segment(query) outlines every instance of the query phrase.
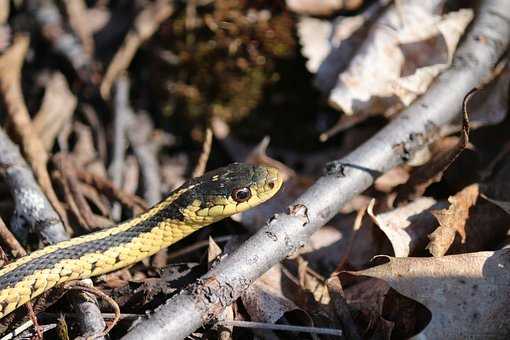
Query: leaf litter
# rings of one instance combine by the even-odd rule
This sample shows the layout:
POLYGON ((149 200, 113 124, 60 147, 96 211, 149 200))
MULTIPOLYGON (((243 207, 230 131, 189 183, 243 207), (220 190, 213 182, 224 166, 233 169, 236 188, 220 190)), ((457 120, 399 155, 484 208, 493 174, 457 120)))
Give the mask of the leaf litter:
MULTIPOLYGON (((117 7, 105 1, 69 2, 58 8, 50 0, 40 7, 58 14, 57 22, 43 22, 36 6, 29 9, 0 0, 0 56, 2 63, 3 127, 20 146, 42 187, 69 228, 69 235, 80 235, 135 216, 195 174, 236 160, 277 167, 285 177, 285 187, 278 196, 261 206, 222 222, 220 227, 207 228, 144 261, 94 280, 94 285, 115 299, 125 317, 112 331, 111 338, 119 338, 127 332, 133 319, 153 310, 207 272, 273 216, 285 209, 321 176, 326 163, 349 153, 427 90, 433 80, 449 67, 454 53, 477 12, 458 1, 388 1, 384 0, 245 2, 227 0, 177 3, 161 0, 136 2, 130 7, 117 7), (19 26, 20 21, 33 26, 29 40, 19 26), (124 80, 128 85, 125 98, 118 96, 124 80), (122 167, 112 166, 119 157, 122 167)), ((506 54, 485 84, 463 107, 470 115, 469 133, 467 121, 430 129, 429 146, 413 159, 378 178, 374 186, 355 197, 297 251, 252 283, 242 296, 219 316, 217 326, 201 328, 194 336, 227 339, 251 337, 334 339, 340 331, 347 339, 400 339, 417 335, 432 338, 505 338, 510 332, 508 319, 510 222, 508 121, 509 71, 506 54), (233 326, 234 322, 255 322, 285 326, 286 331, 233 326)), ((54 323, 56 313, 63 313, 70 337, 80 335, 69 304, 57 297, 39 300, 34 306, 43 323, 54 323)), ((14 209, 8 183, 0 182, 0 216, 9 228, 14 209)), ((32 229, 24 248, 31 252, 42 244, 32 229)), ((0 244, 7 257, 17 253, 2 239, 0 244)), ((101 312, 110 313, 111 307, 99 301, 101 312)), ((13 315, 15 323, 27 315, 13 315)), ((55 331, 47 330, 45 336, 55 336, 55 331)))

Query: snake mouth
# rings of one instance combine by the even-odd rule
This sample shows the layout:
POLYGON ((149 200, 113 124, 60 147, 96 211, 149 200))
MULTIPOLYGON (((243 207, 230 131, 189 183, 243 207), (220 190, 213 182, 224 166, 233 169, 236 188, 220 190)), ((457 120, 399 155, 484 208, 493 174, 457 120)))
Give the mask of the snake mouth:
POLYGON ((259 166, 259 168, 263 174, 259 178, 256 186, 253 188, 255 192, 254 193, 257 197, 259 201, 255 204, 259 204, 269 199, 275 195, 281 188, 283 183, 283 179, 281 174, 277 168, 264 166, 259 166))
POLYGON ((265 182, 265 186, 267 190, 269 190, 271 194, 273 194, 277 192, 281 187, 283 183, 283 179, 278 169, 271 167, 267 167, 267 174, 265 182))

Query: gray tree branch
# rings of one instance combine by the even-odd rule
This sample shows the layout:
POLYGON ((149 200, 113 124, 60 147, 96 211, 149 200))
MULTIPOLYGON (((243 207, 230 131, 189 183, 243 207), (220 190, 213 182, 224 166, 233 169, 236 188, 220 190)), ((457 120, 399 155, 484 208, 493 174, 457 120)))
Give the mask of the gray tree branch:
POLYGON ((487 0, 482 2, 475 21, 455 56, 453 65, 441 75, 424 95, 401 113, 399 117, 362 145, 344 158, 331 164, 326 175, 322 177, 291 205, 289 212, 276 215, 262 228, 238 249, 203 277, 158 308, 149 319, 139 323, 122 339, 131 340, 147 338, 154 339, 183 339, 198 328, 214 319, 223 309, 234 301, 255 280, 274 265, 303 245, 310 236, 334 216, 345 203, 368 188, 377 176, 406 161, 419 149, 426 145, 437 128, 450 122, 459 115, 463 98, 469 90, 479 85, 491 72, 494 66, 507 47, 510 37, 510 0, 487 0))
POLYGON ((15 205, 15 211, 11 220, 11 230, 14 234, 22 243, 26 243, 29 232, 33 232, 37 233, 45 244, 49 244, 59 242, 68 239, 68 237, 58 215, 55 211, 37 183, 31 169, 22 156, 18 148, 10 139, 2 129, 0 129, 0 172, 4 178, 11 192, 15 205))

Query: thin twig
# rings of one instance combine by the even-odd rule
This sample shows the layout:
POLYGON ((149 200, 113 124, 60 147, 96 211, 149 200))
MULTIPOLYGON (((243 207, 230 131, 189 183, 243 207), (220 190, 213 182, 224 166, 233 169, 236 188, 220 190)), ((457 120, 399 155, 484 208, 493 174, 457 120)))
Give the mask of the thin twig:
POLYGON ((33 126, 46 150, 50 151, 58 134, 70 119, 77 105, 77 100, 70 90, 63 74, 56 72, 49 79, 41 106, 33 121, 33 126))
POLYGON ((69 23, 72 28, 76 33, 80 39, 83 46, 84 52, 89 56, 93 55, 94 48, 94 44, 93 33, 89 24, 89 18, 87 14, 87 6, 84 0, 65 0, 64 2, 69 19, 69 23))
POLYGON ((133 117, 131 126, 127 129, 129 139, 141 170, 144 191, 143 196, 146 202, 151 206, 161 201, 162 197, 161 188, 161 179, 158 160, 158 155, 161 145, 150 137, 155 129, 150 118, 147 114, 141 113, 133 117))
POLYGON ((487 77, 508 46, 510 38, 510 21, 508 17, 510 2, 506 0, 488 0, 481 3, 478 15, 470 31, 457 51, 451 67, 440 75, 428 91, 379 132, 344 158, 328 165, 326 175, 320 178, 291 205, 288 213, 277 214, 253 236, 198 281, 170 299, 155 312, 149 319, 139 323, 123 339, 130 340, 147 338, 156 339, 180 339, 187 336, 205 323, 210 322, 243 293, 250 284, 290 253, 295 251, 307 241, 309 237, 328 221, 349 201, 372 185, 378 176, 409 159, 429 142, 430 130, 444 125, 458 117, 464 95, 487 77))
POLYGON ((43 332, 38 322, 37 317, 35 314, 31 303, 27 303, 29 304, 26 304, 26 309, 27 307, 29 317, 32 322, 33 323, 36 334, 36 339, 41 340, 43 339, 43 332))
POLYGON ((20 83, 23 61, 29 46, 29 38, 25 36, 18 36, 11 47, 4 53, 0 59, 0 86, 7 110, 9 120, 12 124, 16 136, 21 144, 22 150, 32 168, 42 190, 66 226, 68 225, 65 212, 54 191, 46 168, 48 157, 47 153, 32 125, 31 119, 24 101, 20 83))
POLYGON ((120 309, 117 303, 109 296, 100 290, 92 286, 87 285, 82 283, 78 281, 76 281, 66 285, 65 286, 66 289, 73 290, 84 291, 95 295, 103 299, 107 302, 112 306, 114 310, 115 316, 112 322, 102 331, 98 333, 94 334, 86 339, 96 339, 97 337, 101 337, 106 336, 117 323, 120 319, 120 309))
POLYGON ((14 338, 15 337, 16 337, 28 329, 33 326, 33 324, 32 320, 28 320, 20 326, 18 327, 14 330, 3 336, 0 340, 9 340, 14 338))
POLYGON ((109 98, 112 85, 123 72, 127 69, 140 45, 154 34, 161 23, 171 15, 173 11, 173 7, 169 0, 159 0, 149 5, 139 14, 135 20, 134 28, 128 32, 121 47, 120 47, 109 65, 105 76, 100 87, 100 92, 104 99, 109 98))
MULTIPOLYGON (((66 317, 73 318, 77 318, 80 316, 75 313, 50 313, 44 312, 42 313, 41 314, 41 318, 56 319, 62 314, 66 317)), ((143 314, 121 313, 120 316, 120 320, 127 319, 131 319, 133 320, 139 318, 143 316, 143 314)), ((118 317, 119 316, 115 313, 101 313, 102 318, 107 319, 114 319, 118 317)))
POLYGON ((8 0, 0 0, 0 25, 4 25, 6 23, 9 16, 10 10, 10 1, 8 0))
POLYGON ((115 199, 125 206, 135 211, 135 213, 148 209, 147 203, 141 198, 135 195, 132 195, 122 190, 115 186, 112 182, 105 178, 93 173, 89 172, 85 170, 77 169, 76 173, 79 179, 88 184, 96 188, 96 189, 112 199, 115 199))
MULTIPOLYGON (((116 87, 114 105, 114 138, 112 156, 112 160, 108 172, 113 184, 117 187, 122 187, 122 183, 124 162, 127 145, 126 135, 130 120, 132 119, 133 113, 129 104, 129 91, 130 85, 128 75, 124 75, 116 81, 116 87)), ((113 220, 120 220, 121 208, 118 204, 114 204, 112 211, 113 220)))
POLYGON ((0 237, 6 245, 7 244, 10 249, 11 253, 16 257, 19 257, 27 255, 26 251, 23 247, 11 232, 6 226, 3 220, 0 217, 0 237))
POLYGON ((92 211, 80 189, 80 184, 78 181, 76 174, 76 167, 69 155, 62 153, 58 153, 53 159, 63 178, 62 179, 65 189, 75 206, 75 214, 78 220, 86 230, 92 230, 103 226, 101 221, 98 220, 92 211))
POLYGON ((292 325, 272 324, 264 323, 260 322, 244 321, 237 321, 233 320, 231 321, 224 321, 220 323, 221 325, 263 330, 278 331, 305 332, 303 333, 319 334, 337 336, 341 337, 343 334, 342 330, 338 329, 322 328, 316 327, 296 326, 292 325))
POLYGON ((81 43, 72 33, 68 31, 64 24, 58 8, 52 0, 30 0, 28 5, 33 15, 40 26, 44 36, 52 45, 55 51, 63 55, 71 63, 78 74, 85 79, 91 64, 91 58, 85 51, 81 43))
POLYGON ((212 129, 208 127, 205 132, 205 136, 204 141, 202 147, 202 151, 200 156, 197 162, 197 164, 192 174, 192 177, 197 177, 202 176, 205 172, 208 160, 210 155, 212 142, 213 132, 212 134, 212 129))
MULTIPOLYGON (((167 255, 166 260, 167 262, 174 259, 195 251, 201 248, 205 247, 209 245, 209 240, 207 239, 196 242, 193 244, 170 253, 167 255)), ((213 239, 217 243, 226 242, 233 238, 230 234, 225 236, 220 236, 213 239)))

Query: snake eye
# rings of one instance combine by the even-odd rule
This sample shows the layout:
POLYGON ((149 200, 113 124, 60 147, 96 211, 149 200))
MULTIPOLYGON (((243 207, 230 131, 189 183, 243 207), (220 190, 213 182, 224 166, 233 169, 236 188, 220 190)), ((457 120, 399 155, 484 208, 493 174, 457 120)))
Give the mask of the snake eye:
POLYGON ((239 203, 247 201, 251 196, 251 191, 249 188, 246 187, 242 188, 233 190, 232 194, 231 195, 234 200, 239 203))

